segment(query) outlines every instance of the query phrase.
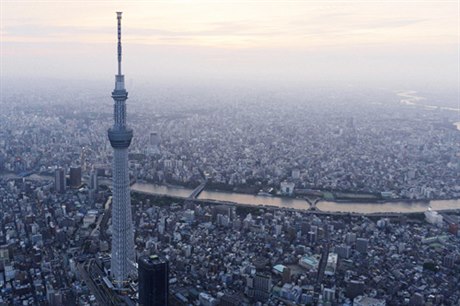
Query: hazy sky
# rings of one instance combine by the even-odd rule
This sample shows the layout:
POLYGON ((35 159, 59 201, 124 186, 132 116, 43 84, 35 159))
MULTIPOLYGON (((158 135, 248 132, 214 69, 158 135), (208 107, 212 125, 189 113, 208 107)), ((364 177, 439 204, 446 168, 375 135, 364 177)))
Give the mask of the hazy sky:
POLYGON ((98 80, 111 79, 116 72, 116 11, 123 11, 123 69, 128 78, 135 80, 186 79, 202 79, 217 78, 225 81, 258 79, 262 80, 307 82, 317 80, 361 82, 373 81, 397 85, 416 84, 439 86, 456 86, 458 82, 459 1, 329 1, 257 0, 235 1, 218 0, 118 1, 42 1, 0 0, 2 78, 30 76, 98 80))

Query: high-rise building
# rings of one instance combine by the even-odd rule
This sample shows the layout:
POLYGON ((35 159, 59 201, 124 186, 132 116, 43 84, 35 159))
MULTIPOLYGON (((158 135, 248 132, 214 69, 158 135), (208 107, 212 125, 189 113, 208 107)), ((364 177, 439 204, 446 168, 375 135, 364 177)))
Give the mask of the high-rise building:
POLYGON ((377 299, 366 296, 361 295, 353 299, 353 305, 360 306, 370 306, 368 305, 375 306, 386 306, 386 302, 385 300, 377 299))
POLYGON ((157 132, 154 132, 150 133, 150 145, 155 146, 159 146, 160 142, 160 137, 157 132))
POLYGON ((63 193, 65 192, 66 183, 65 172, 63 168, 59 168, 55 170, 55 188, 56 192, 63 193))
POLYGON ((358 238, 356 241, 356 250, 360 252, 361 253, 367 253, 368 243, 368 239, 362 238, 358 238))
POLYGON ((324 288, 322 293, 323 297, 323 301, 329 302, 333 302, 335 298, 335 289, 331 288, 324 288))
POLYGON ((363 281, 359 280, 351 280, 347 283, 346 292, 346 297, 353 299, 358 296, 363 294, 365 287, 365 285, 363 281))
POLYGON ((169 267, 168 262, 155 255, 150 256, 143 256, 139 258, 138 265, 139 300, 139 306, 161 306, 168 305, 169 285, 169 267))
POLYGON ((354 233, 347 233, 347 235, 345 237, 345 242, 349 245, 351 245, 355 243, 356 241, 356 234, 354 233))
POLYGON ((159 146, 160 146, 161 139, 158 133, 157 132, 154 132, 150 133, 149 145, 148 152, 150 154, 159 154, 160 152, 159 146))
POLYGON ((254 296, 257 300, 261 301, 265 301, 269 298, 272 285, 272 280, 270 275, 258 274, 254 277, 254 296))
POLYGON ((134 264, 135 256, 130 193, 129 185, 128 162, 128 151, 133 135, 132 129, 128 128, 126 121, 126 102, 128 94, 125 88, 124 80, 124 76, 121 71, 121 60, 122 56, 121 39, 121 23, 122 13, 117 11, 118 29, 118 73, 115 78, 115 88, 112 93, 112 97, 114 101, 114 124, 108 131, 108 137, 113 148, 113 164, 112 229, 111 270, 111 274, 115 285, 119 288, 124 287, 129 275, 135 273, 134 264))
POLYGON ((351 255, 351 247, 347 245, 338 245, 340 246, 335 246, 335 251, 338 255, 339 258, 343 258, 348 259, 351 255))
POLYGON ((69 179, 70 177, 70 186, 73 188, 77 188, 81 186, 81 180, 82 172, 81 167, 71 167, 70 170, 69 179))
POLYGON ((90 173, 90 189, 96 191, 98 190, 98 176, 97 171, 93 170, 90 173))
POLYGON ((285 266, 282 272, 282 279, 283 283, 290 283, 291 281, 291 269, 289 267, 285 266))

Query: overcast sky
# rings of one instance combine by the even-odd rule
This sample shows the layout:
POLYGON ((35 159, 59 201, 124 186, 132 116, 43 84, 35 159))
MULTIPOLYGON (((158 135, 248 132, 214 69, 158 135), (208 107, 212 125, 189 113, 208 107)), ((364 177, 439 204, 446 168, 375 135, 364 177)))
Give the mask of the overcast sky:
POLYGON ((116 71, 116 11, 123 11, 123 70, 129 79, 141 81, 203 79, 217 79, 230 82, 237 80, 260 80, 301 83, 314 81, 367 82, 406 86, 415 84, 458 87, 459 1, 374 1, 325 1, 261 0, 229 1, 223 0, 111 1, 43 1, 1 0, 1 78, 32 77, 49 77, 65 79, 111 80, 116 71))

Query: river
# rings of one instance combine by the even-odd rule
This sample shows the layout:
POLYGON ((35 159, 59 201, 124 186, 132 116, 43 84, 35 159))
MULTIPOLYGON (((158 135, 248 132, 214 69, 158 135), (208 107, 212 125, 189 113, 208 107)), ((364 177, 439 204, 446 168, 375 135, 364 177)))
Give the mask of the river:
MULTIPOLYGON (((428 202, 406 202, 402 201, 396 202, 379 203, 341 202, 321 201, 317 203, 316 207, 322 211, 334 212, 371 213, 382 213, 393 212, 397 213, 420 212, 426 211, 430 205, 433 210, 441 210, 460 209, 460 200, 435 200, 428 202)), ((309 209, 309 204, 304 200, 300 199, 276 197, 270 197, 229 192, 213 191, 204 190, 197 199, 233 202, 239 204, 256 205, 267 205, 286 208, 305 209, 309 209)), ((185 188, 161 186, 147 183, 136 183, 131 187, 133 191, 140 191, 153 194, 163 194, 180 197, 186 197, 191 194, 193 190, 185 188)))
MULTIPOLYGON (((318 202, 316 206, 319 210, 327 212, 339 212, 362 213, 366 214, 375 213, 385 213, 392 212, 397 213, 420 212, 426 211, 430 207, 434 210, 443 210, 460 209, 460 199, 455 200, 433 200, 429 202, 406 202, 402 201, 382 203, 364 202, 342 202, 322 201, 318 202)), ((274 197, 263 196, 220 191, 212 191, 204 190, 197 199, 207 200, 211 200, 256 206, 261 205, 266 205, 285 208, 302 209, 308 209, 309 205, 305 200, 296 198, 274 197)), ((185 198, 189 196, 193 190, 189 188, 176 187, 137 182, 130 187, 132 191, 144 192, 151 194, 166 195, 185 198)), ((52 176, 34 174, 24 179, 31 180, 55 180, 52 176)), ((18 178, 16 174, 0 174, 1 178, 9 179, 18 178)), ((110 185, 111 180, 101 178, 99 182, 110 185)))
MULTIPOLYGON (((436 109, 451 111, 455 112, 460 113, 460 108, 456 108, 444 106, 438 106, 420 103, 420 101, 426 100, 426 98, 417 95, 417 92, 413 90, 408 90, 397 93, 398 96, 402 98, 400 101, 401 104, 408 105, 416 106, 431 110, 436 109)), ((458 123, 455 124, 458 126, 458 123)))

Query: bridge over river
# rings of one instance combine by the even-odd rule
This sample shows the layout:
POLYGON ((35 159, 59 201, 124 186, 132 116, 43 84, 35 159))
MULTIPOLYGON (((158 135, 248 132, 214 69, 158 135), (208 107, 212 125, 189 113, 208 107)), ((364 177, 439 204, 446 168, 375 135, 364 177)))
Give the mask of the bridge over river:
POLYGON ((237 204, 254 205, 264 205, 307 210, 307 209, 327 212, 374 213, 400 213, 423 212, 430 207, 434 210, 451 210, 460 209, 460 199, 446 200, 433 200, 429 202, 404 201, 380 203, 370 202, 342 202, 324 201, 316 197, 310 198, 298 198, 261 196, 257 195, 230 192, 206 190, 204 186, 199 186, 194 190, 187 188, 158 185, 138 182, 131 186, 131 190, 153 194, 160 194, 178 197, 188 198, 192 195, 196 195, 197 199, 218 201, 225 202, 232 202, 237 204), (198 187, 202 190, 198 193, 198 187))
MULTIPOLYGON (((205 200, 211 200, 225 202, 232 202, 238 204, 253 205, 257 206, 262 205, 274 206, 293 209, 315 209, 325 212, 366 213, 400 213, 423 212, 430 207, 434 210, 453 210, 460 209, 460 199, 442 200, 432 200, 429 202, 404 201, 380 203, 370 202, 341 202, 325 201, 312 198, 305 199, 299 198, 295 198, 262 196, 229 192, 205 190, 206 183, 200 184, 197 188, 193 189, 174 186, 157 185, 149 183, 136 182, 131 186, 131 190, 140 192, 186 198, 195 198, 205 200)), ((23 179, 38 180, 46 180, 53 181, 55 177, 34 174, 23 179)), ((21 178, 13 174, 2 174, 0 177, 6 179, 21 178)), ((111 187, 111 180, 102 178, 98 181, 111 187)))

